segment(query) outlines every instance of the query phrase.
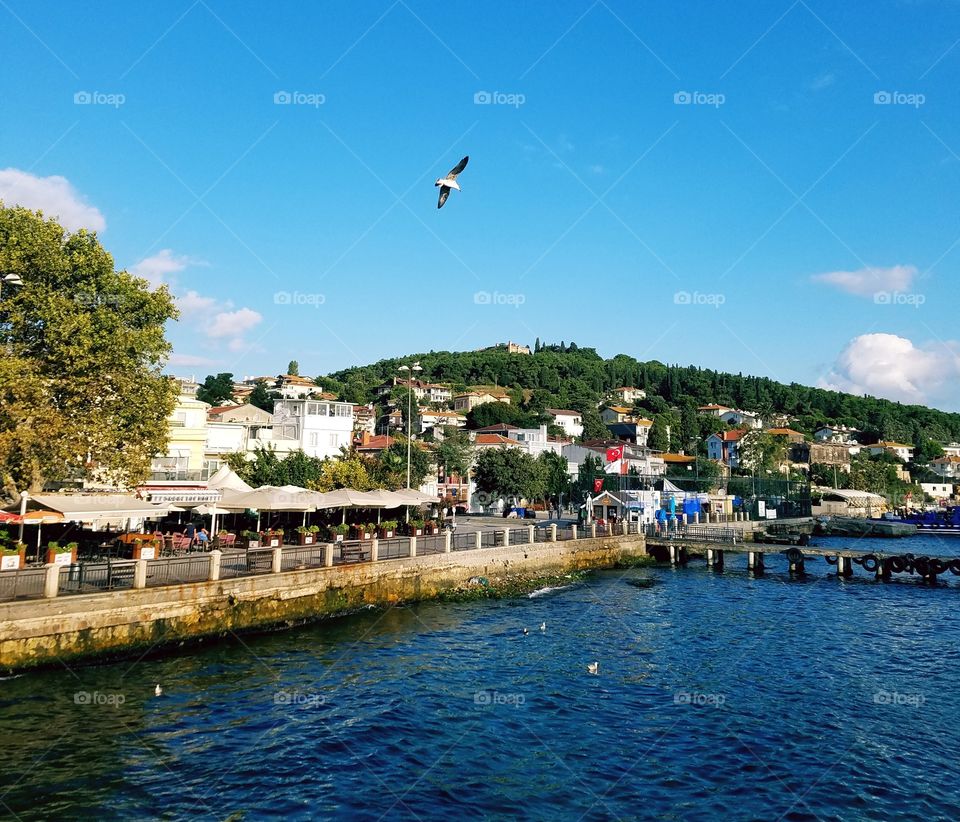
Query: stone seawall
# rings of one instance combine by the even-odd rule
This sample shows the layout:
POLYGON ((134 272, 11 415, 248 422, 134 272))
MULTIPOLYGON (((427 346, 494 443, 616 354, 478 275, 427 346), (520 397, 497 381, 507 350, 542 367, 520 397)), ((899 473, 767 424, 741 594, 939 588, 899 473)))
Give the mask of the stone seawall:
POLYGON ((385 606, 434 598, 454 589, 476 576, 485 577, 494 588, 505 581, 567 573, 577 570, 615 567, 647 553, 643 536, 612 536, 599 538, 529 544, 446 553, 216 581, 0 604, 0 670, 14 670, 107 655, 140 653, 181 641, 290 624, 346 613, 367 606, 385 606))

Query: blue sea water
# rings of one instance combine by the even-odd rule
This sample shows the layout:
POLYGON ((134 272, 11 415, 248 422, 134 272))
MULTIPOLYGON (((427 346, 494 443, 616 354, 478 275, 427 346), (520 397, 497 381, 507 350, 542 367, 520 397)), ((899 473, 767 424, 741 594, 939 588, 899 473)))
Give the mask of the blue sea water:
POLYGON ((584 581, 510 600, 397 607, 270 634, 249 635, 157 657, 32 673, 0 682, 0 816, 24 819, 447 819, 457 816, 482 819, 955 819, 960 817, 960 722, 956 702, 960 653, 960 579, 947 574, 945 584, 932 588, 908 580, 879 584, 864 574, 840 581, 823 562, 812 562, 804 579, 791 579, 775 560, 762 578, 752 578, 735 559, 719 574, 695 562, 683 569, 657 568, 595 573, 584 581))

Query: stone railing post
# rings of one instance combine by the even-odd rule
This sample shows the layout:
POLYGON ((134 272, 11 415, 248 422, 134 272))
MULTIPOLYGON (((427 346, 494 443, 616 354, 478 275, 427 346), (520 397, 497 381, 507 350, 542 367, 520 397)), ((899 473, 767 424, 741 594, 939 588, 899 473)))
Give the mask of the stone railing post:
POLYGON ((528 525, 528 543, 532 545, 535 543, 535 525, 528 525))
POLYGON ((375 536, 371 541, 371 557, 370 555, 371 562, 377 562, 379 559, 379 539, 375 536))
POLYGON ((409 556, 414 559, 417 555, 417 536, 409 536, 409 556))
POLYGON ((597 534, 597 526, 596 522, 592 522, 591 525, 590 530, 591 534, 591 538, 596 538, 597 534))
POLYGON ((451 531, 448 529, 445 533, 444 549, 444 553, 450 553, 452 549, 452 537, 453 535, 451 531))
POLYGON ((576 524, 572 524, 574 525, 571 525, 572 540, 577 540, 578 538, 578 528, 576 524))
POLYGON ((503 531, 503 546, 506 547, 510 545, 510 529, 506 527, 503 531))
POLYGON ((482 535, 479 530, 474 533, 475 539, 475 549, 481 549, 482 545, 482 535))
POLYGON ((550 526, 550 542, 557 542, 557 524, 553 522, 550 526))
POLYGON ((220 578, 221 568, 222 552, 218 549, 213 549, 209 555, 209 566, 208 581, 218 581, 220 578))
POLYGON ((277 546, 271 549, 272 559, 271 572, 276 574, 281 572, 282 566, 282 557, 283 551, 282 546, 277 546))
POLYGON ((44 598, 55 598, 58 594, 60 570, 60 566, 52 563, 45 566, 44 593, 44 598))
POLYGON ((327 567, 333 567, 334 563, 334 543, 326 543, 324 550, 324 565, 327 567))
POLYGON ((628 536, 630 533, 630 524, 629 520, 624 519, 622 523, 623 535, 628 536))
POLYGON ((700 523, 700 512, 696 510, 693 514, 693 522, 696 526, 700 523))
POLYGON ((147 567, 147 560, 143 559, 138 559, 135 564, 134 569, 134 576, 133 587, 136 589, 141 589, 146 587, 147 567))

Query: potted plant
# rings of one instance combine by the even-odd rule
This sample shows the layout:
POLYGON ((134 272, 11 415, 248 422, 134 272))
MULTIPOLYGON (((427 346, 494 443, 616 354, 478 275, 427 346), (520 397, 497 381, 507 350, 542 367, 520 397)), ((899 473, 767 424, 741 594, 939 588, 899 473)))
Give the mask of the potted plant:
POLYGON ((260 533, 261 543, 264 547, 279 547, 282 543, 282 531, 276 531, 268 530, 260 533))
POLYGON ((133 549, 132 558, 136 560, 139 559, 157 559, 157 549, 156 542, 150 539, 146 540, 138 538, 133 541, 133 549))
POLYGON ((420 519, 411 519, 409 525, 409 530, 410 536, 422 536, 424 532, 424 521, 420 519))
POLYGON ((438 530, 435 521, 431 519, 427 519, 424 523, 424 533, 428 535, 436 534, 438 530))
POLYGON ((71 542, 61 547, 57 541, 50 541, 47 546, 46 559, 47 564, 68 565, 76 562, 77 546, 77 542, 71 542))
POLYGON ((311 531, 309 526, 299 526, 295 529, 298 535, 298 544, 302 546, 314 544, 316 541, 316 537, 315 532, 311 531))
POLYGON ((246 530, 241 533, 242 546, 248 549, 253 548, 259 548, 261 544, 259 533, 254 531, 246 530))
POLYGON ((351 527, 344 523, 331 527, 331 531, 335 542, 343 542, 351 527))
POLYGON ((381 538, 392 538, 395 534, 398 523, 394 520, 386 520, 381 522, 378 531, 378 536, 381 538))
POLYGON ((14 570, 24 568, 26 563, 26 544, 21 542, 16 542, 12 543, 0 543, 0 570, 14 570))

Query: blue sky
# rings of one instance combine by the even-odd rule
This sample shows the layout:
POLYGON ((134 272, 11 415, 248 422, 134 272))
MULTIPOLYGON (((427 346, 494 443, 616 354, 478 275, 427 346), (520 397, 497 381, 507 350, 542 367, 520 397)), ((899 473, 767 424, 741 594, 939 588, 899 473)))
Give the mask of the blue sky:
POLYGON ((960 347, 955 305, 960 247, 960 5, 944 0, 841 5, 814 0, 733 4, 592 2, 523 3, 397 2, 274 4, 177 0, 161 4, 103 3, 83 12, 66 3, 0 0, 0 28, 7 70, 0 81, 0 199, 41 208, 71 227, 95 227, 119 265, 171 285, 184 314, 169 330, 175 349, 170 371, 197 375, 226 370, 242 375, 278 373, 293 357, 310 376, 410 351, 476 348, 499 341, 572 340, 599 350, 841 388, 960 410, 960 347), (438 212, 433 182, 467 153, 472 159, 445 207, 438 212))

